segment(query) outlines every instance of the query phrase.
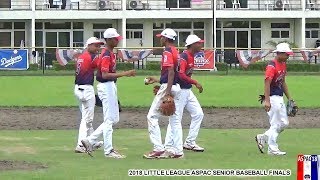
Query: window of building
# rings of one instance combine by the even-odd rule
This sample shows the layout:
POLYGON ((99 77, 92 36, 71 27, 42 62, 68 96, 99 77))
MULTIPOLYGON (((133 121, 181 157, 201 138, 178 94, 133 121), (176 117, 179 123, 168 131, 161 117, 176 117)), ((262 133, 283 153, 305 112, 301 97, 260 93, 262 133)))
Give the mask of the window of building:
POLYGON ((1 36, 0 41, 0 47, 10 47, 11 45, 11 32, 0 32, 0 38, 1 36))
POLYGON ((12 22, 0 22, 0 29, 12 29, 12 22))
MULTIPOLYGON (((240 6, 242 8, 248 8, 248 0, 239 0, 240 6)), ((226 4, 226 8, 232 8, 233 6, 233 4, 231 4, 235 1, 233 0, 224 0, 226 4)))
POLYGON ((290 23, 271 23, 271 28, 290 28, 290 23))
POLYGON ((126 33, 126 38, 129 39, 142 39, 143 37, 143 24, 127 24, 126 27, 127 28, 126 33))
POLYGON ((194 22, 193 25, 195 29, 204 29, 204 22, 194 22))
MULTIPOLYGON (((186 39, 188 35, 192 34, 196 34, 197 35, 201 38, 204 39, 204 22, 172 22, 168 23, 153 23, 154 32, 153 34, 154 36, 159 33, 161 33, 164 28, 171 28, 175 30, 177 34, 177 38, 175 41, 175 45, 179 47, 184 47, 185 43, 185 39, 186 39)), ((155 37, 153 37, 153 43, 154 47, 158 47, 160 46, 159 39, 155 37)))
POLYGON ((249 28, 249 21, 224 21, 223 23, 223 27, 226 28, 249 28))
POLYGON ((261 48, 261 30, 251 30, 251 48, 261 48))
MULTIPOLYGON (((160 30, 154 30, 153 33, 153 47, 161 47, 159 38, 158 38, 155 36, 163 31, 160 30)), ((153 52, 154 55, 161 55, 163 50, 159 48, 160 49, 154 49, 153 52)))
POLYGON ((73 31, 73 47, 84 47, 84 44, 83 31, 73 31))
POLYGON ((191 29, 192 25, 192 22, 170 22, 172 23, 168 23, 164 24, 166 25, 166 28, 179 29, 191 29))
POLYGON ((99 39, 103 39, 104 38, 103 35, 104 31, 109 28, 112 28, 113 27, 112 24, 105 24, 95 23, 97 24, 93 24, 93 28, 94 32, 93 31, 93 36, 99 38, 99 39))
POLYGON ((43 29, 43 22, 36 22, 35 25, 35 29, 43 29))
POLYGON ((45 24, 45 29, 71 29, 71 22, 53 22, 55 23, 51 22, 47 22, 43 23, 45 24))
POLYGON ((113 24, 108 24, 102 23, 104 24, 99 23, 95 23, 94 25, 93 23, 93 29, 102 29, 106 30, 106 29, 114 27, 111 25, 113 24))
POLYGON ((317 38, 315 39, 319 38, 319 34, 320 30, 319 23, 306 23, 306 38, 317 38))
POLYGON ((20 47, 22 39, 25 43, 25 31, 14 31, 14 47, 20 47))
POLYGON ((191 8, 191 0, 166 0, 166 8, 191 8))
POLYGON ((73 29, 83 29, 84 27, 83 22, 73 22, 73 29))
MULTIPOLYGON (((22 41, 24 42, 26 41, 25 30, 25 23, 23 22, 0 22, 0 47, 20 47, 22 41)), ((24 46, 26 45, 24 44, 23 44, 24 46)))
POLYGON ((216 47, 221 47, 221 30, 216 30, 216 47))
POLYGON ((126 27, 126 29, 139 29, 139 30, 143 29, 143 24, 127 24, 126 27))
POLYGON ((99 39, 103 39, 103 35, 104 31, 95 31, 93 36, 99 38, 99 39))
POLYGON ((41 31, 36 31, 35 34, 35 41, 36 47, 40 47, 43 46, 43 32, 41 31))
POLYGON ((14 29, 25 29, 25 22, 14 22, 14 29))
POLYGON ((153 29, 164 29, 164 23, 153 23, 153 29))
POLYGON ((251 28, 261 28, 261 21, 251 21, 251 28))
POLYGON ((290 23, 271 23, 271 27, 272 29, 271 34, 271 38, 290 38, 290 23))
POLYGON ((0 3, 0 8, 11 8, 11 0, 1 0, 0 3))

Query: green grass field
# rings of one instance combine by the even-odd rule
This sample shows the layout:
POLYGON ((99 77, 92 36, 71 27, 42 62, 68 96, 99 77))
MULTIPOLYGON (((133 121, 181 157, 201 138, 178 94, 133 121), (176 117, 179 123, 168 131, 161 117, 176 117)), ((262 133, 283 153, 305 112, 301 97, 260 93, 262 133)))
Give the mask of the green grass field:
MULTIPOLYGON (((33 161, 44 163, 48 166, 48 169, 33 171, 12 171, 0 172, 0 179, 12 179, 16 180, 37 179, 102 179, 141 179, 141 177, 137 178, 128 177, 128 170, 131 169, 290 169, 292 173, 291 177, 273 177, 261 178, 255 177, 248 178, 243 178, 230 177, 230 179, 295 179, 296 173, 296 164, 297 154, 317 154, 320 147, 317 138, 314 138, 315 134, 319 134, 318 129, 310 129, 298 130, 290 129, 285 131, 279 140, 282 145, 281 148, 287 151, 288 155, 280 157, 270 156, 261 154, 257 149, 253 137, 263 130, 214 130, 204 129, 200 131, 198 143, 206 147, 206 151, 202 153, 186 152, 184 159, 170 160, 147 160, 142 158, 143 154, 151 149, 147 130, 135 130, 123 129, 114 131, 114 146, 127 155, 127 159, 104 159, 102 150, 95 151, 93 159, 85 154, 77 154, 73 153, 73 146, 77 131, 0 131, 0 153, 1 159, 9 159, 33 161)), ((147 179, 174 179, 167 177, 150 177, 147 179)), ((214 179, 227 179, 227 177, 214 177, 214 179)), ((175 177, 175 179, 189 179, 186 177, 175 177)), ((199 177, 196 179, 213 179, 211 178, 199 177)))
MULTIPOLYGON (((0 81, 2 93, 0 95, 0 106, 77 106, 73 93, 74 83, 73 85, 74 77, 70 76, 49 76, 45 77, 37 76, 9 76, 5 77, 0 77, 0 81)), ((201 94, 196 93, 201 104, 205 107, 256 107, 260 105, 257 101, 259 94, 263 94, 263 76, 195 76, 202 84, 205 91, 201 94)), ((138 76, 133 78, 121 78, 118 82, 118 87, 119 97, 123 106, 130 107, 149 107, 153 99, 152 86, 146 86, 143 82, 145 76, 138 76)), ((288 76, 287 80, 290 92, 292 96, 300 107, 320 107, 317 96, 320 91, 320 76, 288 76)))
MULTIPOLYGON (((205 153, 198 153, 186 152, 184 159, 174 160, 148 160, 142 159, 142 154, 151 150, 147 129, 140 130, 136 129, 116 129, 114 133, 114 146, 128 156, 124 160, 104 159, 102 150, 95 151, 93 159, 86 155, 73 153, 74 146, 78 130, 18 131, 10 131, 4 130, 0 131, 0 159, 21 160, 45 163, 49 168, 35 171, 0 171, 0 179, 12 179, 16 180, 43 179, 75 179, 110 179, 114 180, 131 179, 174 179, 167 177, 135 177, 128 177, 128 169, 290 169, 293 174, 289 177, 268 177, 264 178, 256 177, 199 177, 195 179, 296 179, 296 160, 298 154, 318 154, 320 146, 318 142, 319 129, 287 129, 280 137, 279 142, 282 150, 287 151, 288 155, 281 157, 276 157, 260 154, 253 139, 256 134, 263 131, 259 129, 230 129, 226 130, 216 129, 201 129, 197 142, 206 148, 205 153)), ((1 76, 0 81, 1 88, 0 101, 0 106, 77 106, 73 91, 74 85, 72 76, 1 76)), ((216 75, 210 76, 196 75, 195 78, 204 85, 204 93, 196 94, 201 104, 208 107, 256 107, 260 106, 257 100, 258 94, 263 93, 263 76, 246 75, 236 76, 222 76, 216 75)), ((148 107, 152 101, 152 86, 145 86, 143 82, 144 76, 139 76, 132 78, 121 78, 118 82, 119 97, 123 106, 130 107, 148 107)), ((291 94, 300 107, 308 108, 313 107, 320 107, 318 95, 320 91, 320 76, 289 76, 287 80, 291 94)), ((175 179, 192 179, 195 177, 175 177, 175 179)))

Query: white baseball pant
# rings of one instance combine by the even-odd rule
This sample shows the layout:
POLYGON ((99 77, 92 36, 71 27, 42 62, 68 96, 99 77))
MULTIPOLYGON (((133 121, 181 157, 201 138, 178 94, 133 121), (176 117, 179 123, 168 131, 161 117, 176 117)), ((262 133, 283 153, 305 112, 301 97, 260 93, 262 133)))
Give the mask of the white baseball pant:
POLYGON ((100 138, 102 134, 103 135, 104 143, 104 152, 105 154, 109 154, 113 148, 112 141, 113 129, 113 125, 119 122, 119 110, 117 94, 117 89, 116 84, 112 81, 109 82, 100 83, 97 85, 98 95, 102 102, 103 108, 103 114, 104 122, 87 138, 88 140, 92 145, 98 142, 99 136, 100 138))
POLYGON ((93 121, 94 116, 95 100, 95 96, 94 89, 92 85, 75 85, 74 92, 74 93, 79 102, 79 107, 81 114, 81 120, 79 130, 78 140, 77 144, 78 146, 82 145, 81 140, 85 139, 88 136, 94 131, 92 123, 93 121))
POLYGON ((277 142, 277 138, 278 136, 289 124, 288 118, 286 110, 286 104, 285 106, 284 100, 282 96, 272 95, 274 96, 270 96, 270 100, 271 108, 269 112, 268 113, 270 124, 270 128, 263 134, 268 136, 268 142, 269 150, 273 151, 277 151, 279 150, 277 142))
MULTIPOLYGON (((166 88, 167 88, 167 83, 165 83, 161 85, 159 90, 153 101, 148 113, 147 117, 148 121, 148 129, 151 143, 154 145, 153 150, 156 151, 164 151, 165 149, 164 145, 162 144, 161 133, 160 128, 158 122, 161 115, 159 111, 160 104, 161 102, 161 98, 164 97, 166 88)), ((171 92, 174 97, 175 104, 176 110, 174 114, 175 115, 170 116, 169 119, 169 124, 171 125, 172 129, 172 133, 173 139, 172 137, 173 144, 171 149, 167 149, 167 151, 169 151, 173 153, 178 155, 182 155, 183 153, 182 140, 182 136, 181 115, 179 114, 180 110, 177 109, 181 106, 179 106, 180 91, 180 87, 179 84, 177 84, 172 86, 171 92)))
MULTIPOLYGON (((182 117, 184 109, 185 108, 191 116, 192 120, 191 120, 189 132, 187 137, 185 141, 185 143, 190 145, 194 145, 199 132, 199 131, 204 115, 203 111, 199 102, 194 94, 191 89, 181 89, 179 104, 180 108, 179 108, 181 112, 179 113, 182 119, 182 117)), ((165 147, 171 147, 172 145, 172 137, 173 137, 172 133, 172 129, 170 125, 171 124, 168 124, 166 137, 165 140, 165 147)))

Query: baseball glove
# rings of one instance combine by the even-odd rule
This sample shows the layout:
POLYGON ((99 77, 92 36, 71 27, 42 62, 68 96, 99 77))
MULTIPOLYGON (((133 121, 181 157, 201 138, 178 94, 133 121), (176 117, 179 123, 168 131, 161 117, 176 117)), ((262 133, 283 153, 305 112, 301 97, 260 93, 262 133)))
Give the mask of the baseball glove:
POLYGON ((157 95, 157 93, 160 88, 160 86, 159 85, 155 85, 153 88, 153 91, 154 95, 157 95))
POLYGON ((262 105, 265 100, 265 95, 259 95, 259 97, 258 102, 259 100, 262 105))
POLYGON ((166 116, 170 116, 174 114, 175 110, 175 105, 174 98, 172 96, 168 95, 161 98, 161 102, 160 107, 159 109, 162 115, 166 116))
POLYGON ((287 115, 291 117, 294 117, 298 111, 298 109, 297 105, 296 105, 294 100, 288 100, 287 107, 287 115))

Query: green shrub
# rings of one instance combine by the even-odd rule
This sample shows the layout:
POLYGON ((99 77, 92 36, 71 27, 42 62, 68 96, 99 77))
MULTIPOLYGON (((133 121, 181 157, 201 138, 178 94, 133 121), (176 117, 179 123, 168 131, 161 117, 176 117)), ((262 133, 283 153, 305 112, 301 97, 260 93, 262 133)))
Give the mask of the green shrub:
POLYGON ((320 72, 320 65, 318 64, 307 64, 309 63, 301 64, 294 64, 288 63, 287 66, 287 71, 296 72, 320 72))
POLYGON ((216 62, 215 65, 218 71, 227 71, 228 67, 228 64, 224 63, 216 62))
POLYGON ((39 69, 39 65, 37 64, 29 64, 29 69, 27 70, 32 71, 37 71, 39 69))
POLYGON ((69 63, 64 66, 60 65, 58 61, 53 61, 53 68, 55 71, 66 70, 75 70, 75 63, 74 61, 68 62, 69 63))
POLYGON ((268 62, 264 61, 262 61, 260 62, 254 63, 249 65, 246 69, 244 68, 245 70, 250 71, 265 71, 266 66, 268 62))
POLYGON ((152 62, 147 62, 146 66, 146 70, 155 70, 159 71, 161 69, 161 65, 160 62, 154 62, 156 61, 152 62))
MULTIPOLYGON (((301 61, 294 62, 290 61, 287 64, 287 71, 290 72, 320 72, 320 64, 315 64, 301 63, 301 61)), ((243 68, 243 69, 247 71, 265 71, 265 69, 267 65, 268 62, 256 62, 258 63, 250 64, 247 69, 243 68)))
POLYGON ((133 63, 131 62, 132 63, 128 62, 127 63, 125 62, 117 62, 117 66, 116 64, 117 68, 117 71, 125 71, 133 69, 133 63))

